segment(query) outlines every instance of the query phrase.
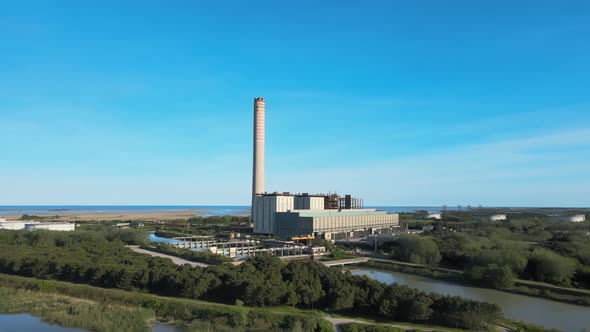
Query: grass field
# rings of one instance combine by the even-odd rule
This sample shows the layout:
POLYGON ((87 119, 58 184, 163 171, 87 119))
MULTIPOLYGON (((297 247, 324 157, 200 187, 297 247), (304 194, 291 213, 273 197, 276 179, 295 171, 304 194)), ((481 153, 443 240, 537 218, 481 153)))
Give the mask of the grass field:
POLYGON ((296 331, 325 332, 332 331, 332 326, 324 320, 322 312, 283 307, 277 308, 256 308, 186 299, 165 297, 143 293, 101 288, 85 285, 0 274, 0 313, 17 313, 26 312, 50 322, 66 327, 76 327, 94 331, 150 331, 149 322, 159 318, 169 321, 182 323, 187 331, 296 331))

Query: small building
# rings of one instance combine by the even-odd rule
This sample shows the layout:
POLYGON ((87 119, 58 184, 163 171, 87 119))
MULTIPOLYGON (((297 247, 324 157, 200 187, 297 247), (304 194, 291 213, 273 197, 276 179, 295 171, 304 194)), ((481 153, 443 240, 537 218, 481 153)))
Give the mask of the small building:
POLYGON ((74 231, 75 229, 75 223, 28 223, 26 224, 25 225, 25 230, 31 231, 38 230, 65 231, 74 231))
POLYGON ((327 251, 325 247, 315 246, 308 246, 306 249, 306 253, 307 253, 313 256, 317 255, 321 255, 327 253, 327 251))
POLYGON ((19 221, 13 221, 2 218, 1 220, 0 218, 0 230, 21 230, 25 228, 25 224, 31 222, 19 221))

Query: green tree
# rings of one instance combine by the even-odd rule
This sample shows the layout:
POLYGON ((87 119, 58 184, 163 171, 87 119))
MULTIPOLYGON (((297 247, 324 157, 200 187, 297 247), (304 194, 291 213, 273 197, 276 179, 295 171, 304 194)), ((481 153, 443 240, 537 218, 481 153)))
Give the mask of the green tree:
POLYGON ((514 284, 515 276, 511 269, 507 266, 497 266, 492 264, 488 266, 484 273, 484 281, 489 285, 494 288, 498 289, 511 288, 514 284))
POLYGON ((532 276, 535 280, 545 282, 567 285, 571 285, 571 280, 576 270, 576 263, 573 259, 561 256, 552 251, 540 248, 536 248, 533 252, 529 260, 525 271, 532 276))
POLYGON ((393 258, 417 264, 435 265, 439 263, 441 259, 441 256, 437 245, 431 238, 427 238, 415 235, 402 235, 398 240, 393 243, 393 258))

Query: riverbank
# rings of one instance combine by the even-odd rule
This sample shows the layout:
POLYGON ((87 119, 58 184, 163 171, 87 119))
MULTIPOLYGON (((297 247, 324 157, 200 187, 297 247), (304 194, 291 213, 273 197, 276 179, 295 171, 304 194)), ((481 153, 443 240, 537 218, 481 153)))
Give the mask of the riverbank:
MULTIPOLYGON (((530 296, 577 305, 590 306, 590 291, 587 290, 561 287, 527 280, 517 279, 514 286, 510 288, 496 289, 495 290, 522 295, 530 296)), ((367 262, 358 264, 360 267, 412 274, 421 276, 460 284, 470 286, 483 287, 470 282, 464 279, 462 271, 403 262, 371 259, 367 262)))
POLYGON ((422 324, 418 324, 395 322, 396 323, 375 320, 369 317, 362 317, 351 318, 345 315, 339 314, 331 314, 326 316, 326 319, 336 327, 335 331, 348 331, 347 327, 354 326, 358 328, 358 331, 377 332, 390 332, 389 329, 392 331, 412 331, 431 332, 435 331, 440 332, 460 332, 464 330, 447 327, 442 327, 422 324), (366 328, 361 330, 360 327, 366 328))
POLYGON ((40 317, 46 322, 64 327, 77 328, 92 331, 100 330, 105 331, 114 331, 118 329, 125 331, 152 331, 148 323, 154 316, 153 310, 113 303, 105 306, 99 302, 59 294, 19 289, 0 287, 0 313, 12 314, 17 313, 28 313, 34 316, 40 317))
POLYGON ((28 312, 45 320, 67 327, 76 327, 96 331, 151 331, 148 324, 158 317, 166 321, 177 322, 196 327, 200 330, 223 331, 264 330, 292 330, 298 328, 305 331, 332 332, 333 326, 323 319, 323 313, 316 311, 309 311, 290 308, 256 308, 237 305, 230 305, 187 299, 165 297, 142 293, 94 287, 90 286, 50 280, 44 280, 0 274, 0 313, 15 313, 28 312))
MULTIPOLYGON (((195 331, 243 331, 254 330, 331 332, 336 330, 328 320, 324 313, 316 310, 306 310, 289 307, 256 308, 239 305, 231 305, 179 298, 172 298, 143 293, 95 287, 86 285, 50 280, 44 280, 10 275, 0 274, 0 313, 19 313, 26 312, 42 318, 46 321, 66 327, 75 327, 97 331, 123 330, 128 331, 151 331, 150 324, 156 321, 174 323, 195 331)), ((461 331, 456 329, 435 326, 393 322, 382 322, 403 328, 425 331, 461 331)), ((353 322, 362 318, 339 314, 336 316, 353 322)))
MULTIPOLYGON (((494 304, 499 306, 502 310, 503 317, 514 322, 526 322, 542 326, 546 329, 556 329, 567 332, 576 332, 590 329, 590 307, 582 306, 523 295, 509 293, 487 288, 476 287, 399 272, 392 272, 373 269, 359 268, 349 272, 355 276, 364 276, 374 280, 388 284, 396 283, 400 286, 406 286, 410 288, 417 289, 427 294, 434 293, 449 297, 460 297, 494 304)), ((522 328, 514 330, 521 331, 543 331, 538 328, 533 327, 526 329, 522 328)), ((504 321, 500 318, 495 323, 501 325, 504 321)))

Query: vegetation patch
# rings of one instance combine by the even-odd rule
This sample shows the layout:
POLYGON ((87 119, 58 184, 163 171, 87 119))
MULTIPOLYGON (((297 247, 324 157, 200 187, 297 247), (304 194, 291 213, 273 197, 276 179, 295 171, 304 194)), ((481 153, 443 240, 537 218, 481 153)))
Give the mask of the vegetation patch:
POLYGON ((128 292, 112 289, 105 289, 83 285, 5 275, 0 274, 0 313, 29 312, 50 322, 69 327, 78 327, 101 331, 145 331, 148 327, 147 322, 157 316, 170 321, 183 322, 188 327, 208 326, 217 331, 231 330, 246 331, 292 331, 293 327, 300 326, 300 331, 331 332, 331 326, 323 322, 321 314, 316 312, 292 310, 287 312, 270 309, 245 307, 237 305, 227 305, 184 299, 163 297, 135 292, 128 292), (129 319, 125 326, 118 321, 129 319), (86 319, 91 320, 84 326, 86 319))
MULTIPOLYGON (((510 289, 520 279, 552 284, 557 286, 590 289, 590 222, 573 223, 548 221, 544 214, 528 213, 509 214, 506 221, 489 221, 475 209, 470 211, 446 211, 441 222, 410 220, 411 214, 402 214, 401 219, 411 228, 420 228, 427 224, 435 228, 420 235, 401 235, 398 240, 381 245, 380 249, 382 254, 388 255, 393 259, 436 267, 440 266, 466 271, 465 279, 487 287, 499 289, 510 289)), ((551 289, 555 292, 561 292, 566 290, 551 289)))
MULTIPOLYGON (((254 311, 246 307, 274 307, 284 305, 305 309, 316 309, 349 312, 371 316, 386 321, 401 321, 473 329, 485 327, 502 316, 499 306, 458 297, 430 294, 398 284, 387 285, 365 277, 353 276, 338 269, 329 268, 315 262, 294 261, 286 263, 275 257, 263 255, 252 258, 237 267, 227 264, 205 268, 176 265, 168 259, 135 253, 124 247, 125 241, 120 237, 107 238, 104 233, 87 231, 66 233, 44 232, 2 231, 0 235, 0 273, 45 279, 60 280, 102 287, 134 291, 122 303, 141 303, 142 307, 153 309, 158 316, 172 316, 182 320, 217 318, 218 311, 211 312, 211 303, 195 309, 196 304, 177 305, 180 299, 166 300, 149 297, 146 293, 205 300, 228 304, 244 304, 240 306, 223 307, 230 312, 219 319, 227 319, 230 326, 242 326, 259 322, 261 327, 274 321, 267 316, 279 315, 270 311, 254 311)), ((73 287, 61 287, 58 292, 68 294, 73 287)), ((316 327, 322 319, 318 318, 307 320, 316 327)), ((285 321, 271 327, 287 326, 285 321)), ((76 292, 86 290, 75 287, 76 292)))
POLYGON ((42 318, 46 322, 66 327, 75 327, 93 331, 152 331, 148 323, 150 319, 154 318, 154 311, 140 307, 109 303, 100 303, 96 301, 52 293, 44 293, 37 291, 0 287, 0 313, 17 313, 26 312, 42 318))

